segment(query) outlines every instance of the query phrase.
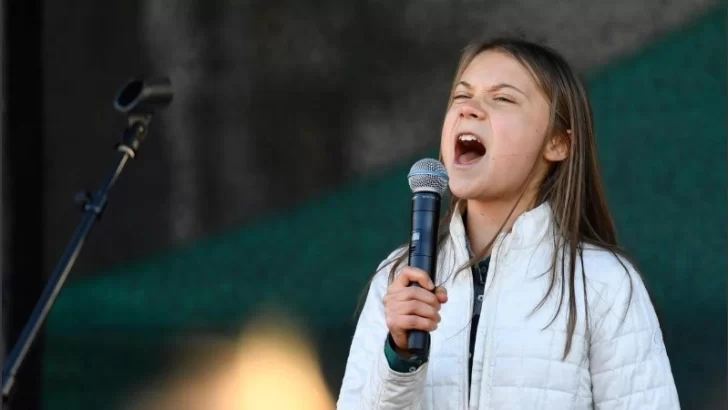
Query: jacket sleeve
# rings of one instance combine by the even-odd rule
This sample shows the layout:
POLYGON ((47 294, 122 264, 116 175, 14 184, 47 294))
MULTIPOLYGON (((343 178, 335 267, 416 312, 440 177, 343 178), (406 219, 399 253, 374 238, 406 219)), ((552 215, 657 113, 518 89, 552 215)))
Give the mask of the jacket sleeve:
POLYGON ((383 268, 381 264, 372 282, 355 330, 337 403, 337 410, 383 410, 387 409, 408 410, 421 410, 420 401, 423 395, 425 380, 428 364, 424 364, 414 371, 405 373, 396 372, 390 368, 385 353, 385 348, 388 332, 382 300, 388 286, 389 266, 383 268))
POLYGON ((652 303, 640 275, 628 265, 630 275, 625 275, 623 269, 619 272, 612 272, 613 282, 605 286, 599 302, 604 302, 593 331, 590 348, 590 369, 592 381, 592 390, 595 410, 679 410, 680 406, 669 360, 663 340, 660 325, 652 303))

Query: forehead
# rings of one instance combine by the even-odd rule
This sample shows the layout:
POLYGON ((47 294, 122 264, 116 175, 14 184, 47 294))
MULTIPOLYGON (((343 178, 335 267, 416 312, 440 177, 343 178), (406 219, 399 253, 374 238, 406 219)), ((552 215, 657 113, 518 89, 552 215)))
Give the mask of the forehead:
POLYGON ((475 86, 482 86, 487 87, 497 84, 507 83, 514 86, 528 94, 536 92, 537 88, 530 71, 514 58, 508 54, 501 51, 490 50, 478 54, 465 69, 460 79, 469 83, 475 86))

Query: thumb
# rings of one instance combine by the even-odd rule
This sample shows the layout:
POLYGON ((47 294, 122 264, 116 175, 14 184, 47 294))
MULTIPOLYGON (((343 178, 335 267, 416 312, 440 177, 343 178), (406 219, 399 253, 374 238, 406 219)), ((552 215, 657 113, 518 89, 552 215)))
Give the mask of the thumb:
POLYGON ((448 298, 447 292, 446 288, 442 287, 443 286, 439 286, 435 288, 435 294, 437 298, 440 303, 444 303, 447 302, 448 298))

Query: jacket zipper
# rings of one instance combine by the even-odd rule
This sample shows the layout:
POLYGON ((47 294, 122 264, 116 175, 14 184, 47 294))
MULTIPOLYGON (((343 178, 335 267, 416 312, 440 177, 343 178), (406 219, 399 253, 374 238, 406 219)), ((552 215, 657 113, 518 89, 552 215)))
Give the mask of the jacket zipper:
MULTIPOLYGON (((486 295, 490 286, 494 280, 494 272, 497 261, 498 254, 504 243, 508 234, 506 233, 501 233, 496 240, 491 253, 491 259, 484 279, 481 272, 481 281, 484 281, 483 299, 481 307, 481 314, 478 327, 486 326, 492 321, 490 312, 485 312, 488 314, 482 314, 482 310, 486 303, 486 295)), ((483 353, 484 351, 483 361, 484 367, 487 354, 488 333, 484 331, 482 335, 483 353)), ((470 401, 472 397, 471 391, 473 387, 472 385, 466 390, 467 400, 468 404, 466 408, 470 408, 470 401)), ((480 388, 483 384, 484 375, 481 370, 481 380, 479 386, 479 392, 478 400, 479 402, 484 392, 480 388)), ((477 344, 478 336, 476 333, 475 343, 477 344)), ((467 373, 465 381, 467 386, 467 373)), ((472 313, 472 301, 470 309, 472 313)), ((478 328, 474 330, 478 333, 478 328)), ((469 354, 469 348, 467 354, 469 354)), ((473 351, 475 352, 475 347, 473 351)))
POLYGON ((484 297, 485 299, 485 294, 493 281, 494 267, 498 261, 497 262, 498 253, 506 239, 507 233, 500 233, 491 252, 491 260, 488 266, 485 278, 480 278, 485 281, 484 292, 484 297))

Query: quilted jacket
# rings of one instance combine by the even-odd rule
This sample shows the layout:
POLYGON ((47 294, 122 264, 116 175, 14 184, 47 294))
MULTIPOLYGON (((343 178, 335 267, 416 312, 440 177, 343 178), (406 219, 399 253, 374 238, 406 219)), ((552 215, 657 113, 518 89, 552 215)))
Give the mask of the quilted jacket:
MULTIPOLYGON (((450 238, 438 256, 438 282, 447 288, 449 301, 441 306, 441 322, 432 334, 429 360, 422 366, 405 374, 390 369, 384 353, 384 344, 388 335, 382 299, 387 290, 391 255, 379 267, 374 277, 355 331, 337 404, 338 410, 375 409, 421 410, 438 409, 521 410, 530 409, 667 410, 680 409, 678 397, 659 323, 642 280, 632 265, 622 259, 627 271, 613 254, 598 248, 587 246, 582 257, 586 281, 586 304, 584 296, 581 262, 577 263, 575 282, 577 314, 576 330, 569 355, 562 361, 566 337, 568 302, 566 296, 554 322, 546 328, 559 307, 561 284, 557 283, 553 294, 540 309, 533 311, 548 290, 550 279, 549 269, 554 249, 552 211, 547 203, 519 216, 510 232, 499 234, 492 251, 474 352, 472 383, 468 386, 469 334, 473 296, 472 279, 466 270, 454 275, 454 270, 469 260, 461 213, 455 213, 450 224, 450 238), (585 308, 590 313, 585 321, 585 308)), ((570 292, 567 283, 563 291, 570 292)))

